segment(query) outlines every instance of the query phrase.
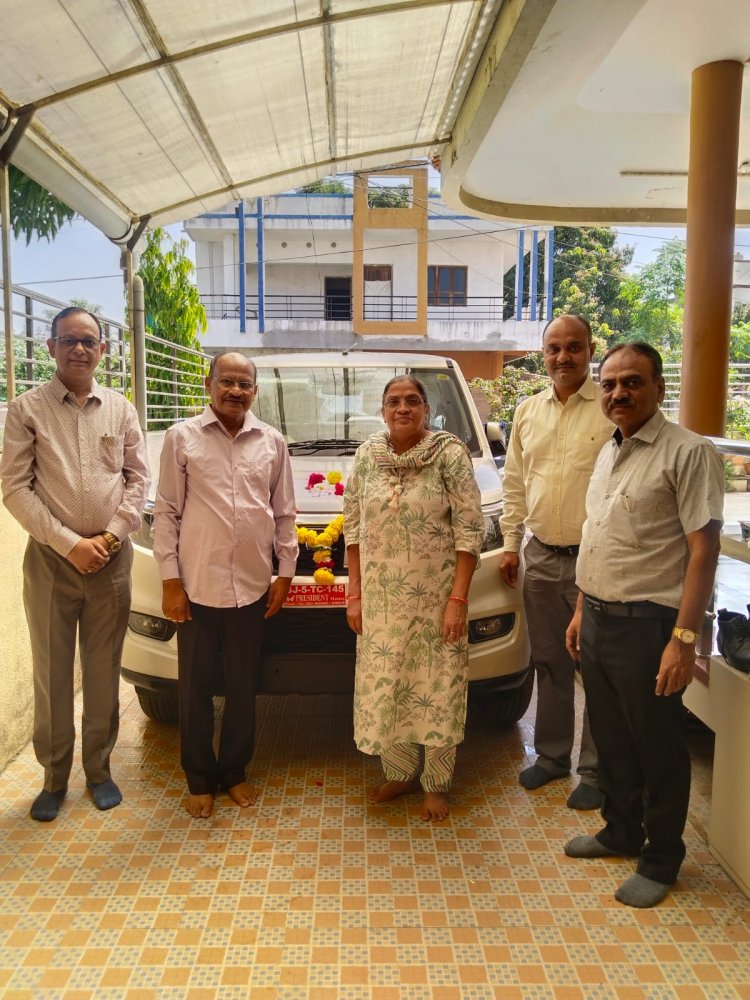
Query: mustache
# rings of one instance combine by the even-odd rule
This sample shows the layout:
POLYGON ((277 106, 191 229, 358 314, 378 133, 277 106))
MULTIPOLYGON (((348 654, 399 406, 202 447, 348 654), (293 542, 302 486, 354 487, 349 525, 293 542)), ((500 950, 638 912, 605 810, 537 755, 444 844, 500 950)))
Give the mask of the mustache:
POLYGON ((632 401, 618 400, 613 400, 608 403, 607 409, 611 409, 615 407, 632 407, 633 405, 632 401))

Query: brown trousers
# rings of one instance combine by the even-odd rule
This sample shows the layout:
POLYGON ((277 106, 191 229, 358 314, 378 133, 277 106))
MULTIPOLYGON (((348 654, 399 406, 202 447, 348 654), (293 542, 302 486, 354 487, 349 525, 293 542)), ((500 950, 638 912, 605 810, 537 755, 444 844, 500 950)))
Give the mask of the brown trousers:
POLYGON ((130 607, 130 574, 133 550, 128 539, 108 565, 95 574, 80 574, 73 565, 49 547, 30 539, 24 557, 24 600, 32 651, 35 699, 33 744, 38 761, 45 770, 44 787, 48 792, 66 789, 72 766, 75 740, 74 699, 74 671, 76 636, 79 643, 82 674, 83 709, 81 730, 83 767, 88 784, 98 784, 110 778, 110 756, 117 737, 119 725, 119 677, 122 650, 130 607))

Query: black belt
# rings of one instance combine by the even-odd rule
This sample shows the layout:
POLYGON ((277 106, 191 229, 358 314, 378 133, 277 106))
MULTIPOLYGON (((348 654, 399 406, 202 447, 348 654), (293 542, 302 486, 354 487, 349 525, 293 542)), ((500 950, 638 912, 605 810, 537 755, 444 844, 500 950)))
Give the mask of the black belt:
POLYGON ((676 616, 677 609, 655 603, 650 601, 616 602, 604 601, 584 594, 584 602, 590 610, 598 614, 621 617, 636 618, 668 619, 676 616))
POLYGON ((536 536, 533 536, 534 540, 548 550, 558 554, 569 556, 577 556, 579 553, 580 545, 574 545, 564 546, 549 544, 544 542, 536 536))

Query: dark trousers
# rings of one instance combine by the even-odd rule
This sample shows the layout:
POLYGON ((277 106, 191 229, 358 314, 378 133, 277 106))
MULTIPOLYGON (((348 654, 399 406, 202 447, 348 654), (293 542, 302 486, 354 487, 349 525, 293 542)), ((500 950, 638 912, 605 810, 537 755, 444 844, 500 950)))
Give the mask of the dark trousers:
POLYGON ((255 603, 239 608, 213 608, 190 602, 192 620, 178 625, 178 687, 181 748, 181 763, 186 776, 189 790, 193 794, 215 794, 219 787, 230 788, 246 780, 246 768, 253 755, 255 739, 255 706, 256 680, 259 666, 266 599, 265 595, 255 603), (214 750, 214 666, 218 659, 223 665, 225 701, 217 754, 214 750))
POLYGON ((677 612, 667 618, 637 618, 615 617, 591 610, 584 600, 581 634, 581 660, 591 728, 599 754, 598 783, 606 798, 602 813, 606 826, 595 835, 603 845, 625 854, 636 855, 644 847, 637 869, 639 874, 666 885, 675 882, 686 851, 682 837, 687 817, 690 788, 690 765, 681 692, 668 696, 655 696, 655 684, 662 653, 669 640, 677 612))
MULTIPOLYGON (((567 774, 570 770, 575 731, 575 664, 565 646, 565 632, 574 613, 578 595, 575 579, 576 557, 550 551, 532 537, 526 545, 524 552, 525 569, 523 587, 523 597, 537 686, 537 706, 534 733, 535 750, 538 756, 537 764, 553 775, 567 774)), ((597 785, 597 752, 590 730, 587 710, 584 706, 579 759, 577 771, 584 783, 597 785)))
POLYGON ((83 767, 88 784, 98 784, 111 778, 110 758, 119 730, 119 691, 121 656, 130 608, 132 548, 127 538, 119 554, 95 574, 81 574, 72 564, 49 547, 30 538, 24 558, 24 600, 33 661, 34 695, 34 720, 33 743, 37 759, 44 769, 44 788, 50 792, 66 789, 72 766, 75 740, 74 695, 74 668, 77 637, 80 652, 83 707, 81 727, 83 767))

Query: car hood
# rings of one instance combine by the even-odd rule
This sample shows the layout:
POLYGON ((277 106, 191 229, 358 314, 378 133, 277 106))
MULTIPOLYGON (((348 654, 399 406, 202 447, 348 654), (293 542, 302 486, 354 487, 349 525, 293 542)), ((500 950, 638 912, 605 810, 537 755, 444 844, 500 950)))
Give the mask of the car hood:
MULTIPOLYGON (((292 458, 293 477, 297 511, 302 517, 328 515, 332 517, 341 512, 343 507, 343 497, 335 495, 335 487, 325 479, 321 482, 310 486, 310 477, 316 474, 325 477, 330 473, 339 473, 345 489, 353 466, 353 456, 321 457, 297 457, 292 458)), ((476 481, 480 491, 482 504, 497 503, 502 497, 501 476, 492 460, 483 457, 472 459, 476 481)))

